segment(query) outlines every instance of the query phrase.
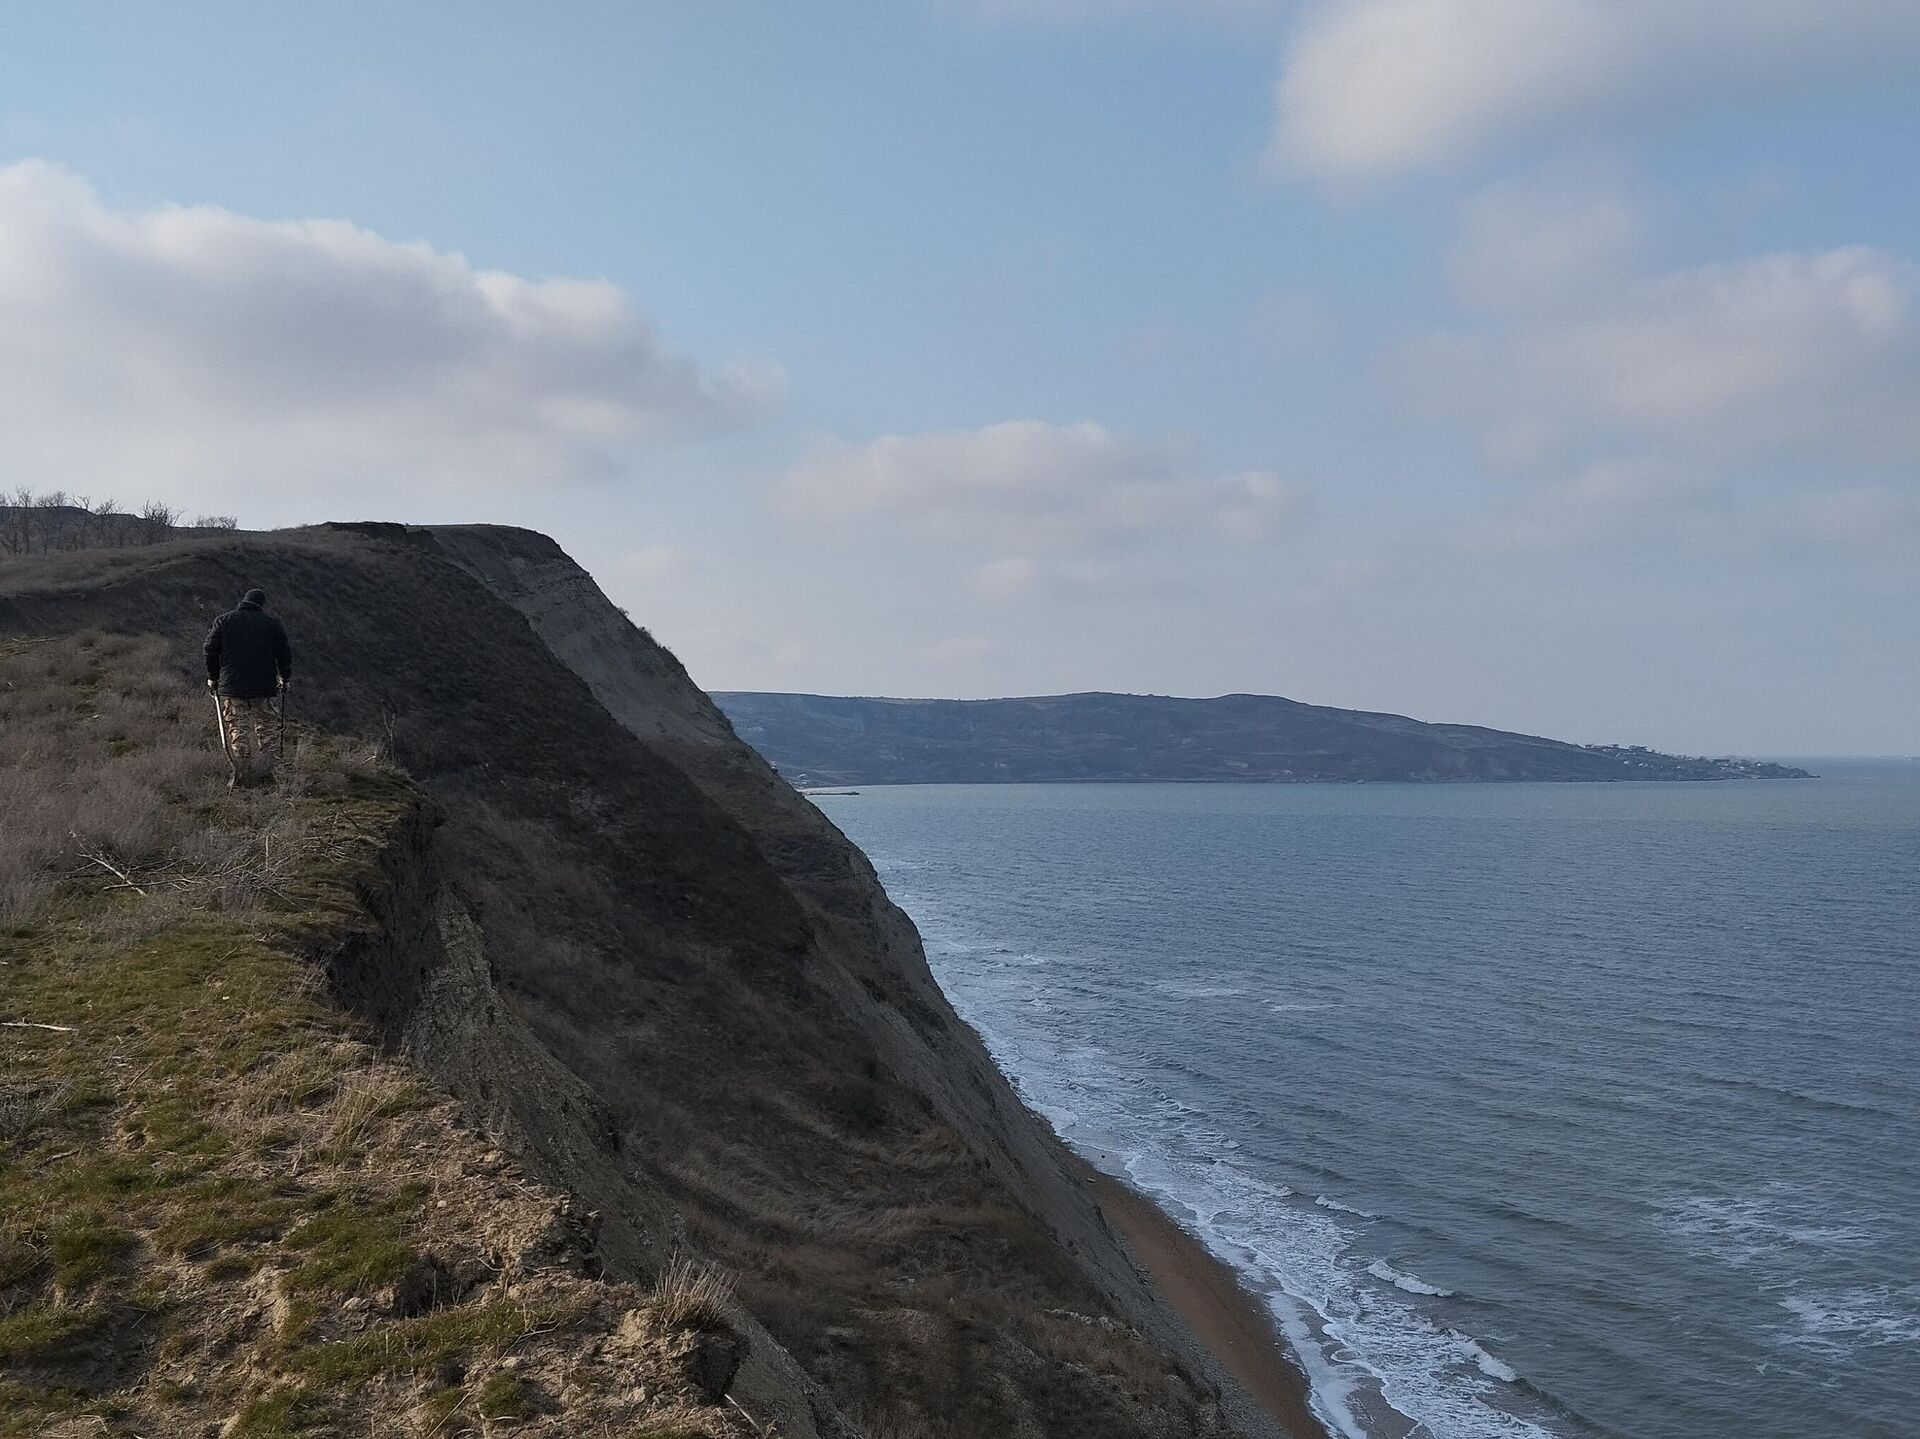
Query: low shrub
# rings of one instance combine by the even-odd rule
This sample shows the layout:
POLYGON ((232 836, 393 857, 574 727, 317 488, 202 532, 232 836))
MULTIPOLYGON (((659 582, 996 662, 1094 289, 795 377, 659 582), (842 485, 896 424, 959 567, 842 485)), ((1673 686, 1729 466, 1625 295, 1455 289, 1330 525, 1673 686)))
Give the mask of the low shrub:
POLYGON ((663 1323, 671 1328, 702 1329, 724 1327, 735 1283, 727 1273, 705 1262, 680 1253, 671 1259, 654 1284, 651 1295, 653 1313, 663 1323))

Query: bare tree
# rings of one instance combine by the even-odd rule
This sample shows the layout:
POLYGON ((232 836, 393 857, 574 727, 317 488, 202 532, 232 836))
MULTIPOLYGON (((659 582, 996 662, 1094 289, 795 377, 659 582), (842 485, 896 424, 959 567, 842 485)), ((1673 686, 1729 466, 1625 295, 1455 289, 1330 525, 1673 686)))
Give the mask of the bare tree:
POLYGON ((64 516, 62 549, 85 549, 91 541, 92 513, 92 502, 89 496, 73 493, 66 496, 69 512, 64 516))
POLYGON ((112 544, 117 545, 122 542, 120 527, 113 523, 116 506, 115 498, 105 497, 92 507, 93 527, 95 543, 103 547, 112 544))
POLYGON ((144 506, 141 513, 143 543, 151 544, 166 538, 178 522, 180 516, 171 506, 155 501, 144 506))
POLYGON ((33 505, 34 523, 39 535, 42 553, 69 547, 69 535, 74 517, 69 497, 66 492, 57 490, 37 496, 33 505))
MULTIPOLYGON (((0 493, 0 556, 101 547, 122 547, 130 543, 152 544, 169 538, 189 521, 183 512, 158 501, 144 505, 137 515, 121 512, 114 497, 94 501, 90 497, 57 490, 37 495, 25 486, 0 493)), ((236 515, 201 515, 191 522, 195 529, 233 532, 240 527, 236 515)))
POLYGON ((30 489, 22 485, 14 494, 14 516, 19 542, 19 548, 22 553, 31 553, 34 529, 35 499, 30 489))

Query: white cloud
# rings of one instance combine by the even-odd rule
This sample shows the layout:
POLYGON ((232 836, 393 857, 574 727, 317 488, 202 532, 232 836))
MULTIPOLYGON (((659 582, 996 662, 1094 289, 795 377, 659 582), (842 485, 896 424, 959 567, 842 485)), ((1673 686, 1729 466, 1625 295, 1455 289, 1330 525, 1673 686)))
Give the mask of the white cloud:
POLYGON ((1572 477, 1541 487, 1509 512, 1462 526, 1446 536, 1455 548, 1486 557, 1629 546, 1641 554, 1654 545, 1675 545, 1696 557, 1730 546, 1816 548, 1844 552, 1857 562, 1879 553, 1909 562, 1920 550, 1920 493, 1891 484, 1857 484, 1749 493, 1723 477, 1645 456, 1593 464, 1572 477))
POLYGON ((1503 189, 1468 203, 1454 267, 1463 294, 1486 307, 1481 328, 1438 336, 1414 348, 1416 381, 1430 403, 1477 426, 1484 453, 1494 466, 1542 481, 1498 515, 1455 531, 1454 542, 1477 552, 1553 551, 1623 541, 1807 542, 1868 547, 1911 538, 1920 477, 1920 267, 1888 251, 1864 247, 1781 253, 1663 272, 1637 261, 1640 213, 1613 189, 1586 190, 1563 183, 1503 189))
POLYGON ((1454 283, 1467 298, 1482 304, 1508 309, 1578 302, 1598 284, 1611 285, 1626 277, 1643 240, 1645 225, 1640 206, 1618 184, 1553 177, 1545 181, 1504 185, 1479 194, 1464 205, 1460 240, 1451 259, 1454 283))
POLYGON ((959 665, 964 666, 977 665, 993 657, 999 647, 987 637, 970 635, 950 637, 937 642, 926 650, 924 658, 941 666, 959 665))
POLYGON ((652 544, 621 554, 611 566, 617 575, 642 587, 684 583, 693 569, 689 557, 681 548, 667 544, 652 544))
POLYGON ((1458 548, 1487 555, 1567 550, 1624 540, 1643 540, 1651 534, 1697 533, 1724 502, 1724 491, 1709 475, 1648 457, 1596 462, 1571 477, 1542 487, 1509 513, 1462 527, 1450 537, 1458 548))
POLYGON ((1336 309, 1323 295, 1300 286, 1268 291, 1254 300, 1248 318, 1248 337, 1261 352, 1275 359, 1319 361, 1340 333, 1336 309))
POLYGON ((1764 94, 1833 77, 1920 63, 1920 7, 1907 0, 1328 0, 1303 14, 1283 56, 1276 92, 1278 118, 1271 158, 1284 167, 1336 176, 1375 176, 1449 163, 1518 134, 1574 118, 1636 118, 1739 92, 1764 94))
POLYGON ((1159 603, 1205 591, 1205 575, 1180 562, 1176 555, 1156 556, 1135 548, 1054 553, 1042 557, 1026 554, 1002 556, 973 567, 964 576, 966 587, 976 597, 997 603, 1082 602, 1104 605, 1122 601, 1148 601, 1159 603))
POLYGON ((968 577, 971 588, 982 597, 995 600, 1017 599, 1026 595, 1032 590, 1041 572, 1040 564, 1029 556, 1009 556, 989 561, 976 567, 968 577))
POLYGON ((1879 549, 1902 552, 1909 560, 1920 551, 1920 494, 1885 484, 1822 488, 1765 500, 1753 507, 1756 525, 1769 536, 1853 551, 1879 549))
MULTIPOLYGON (((868 515, 889 517, 928 537, 1007 544, 1031 541, 1057 549, 1185 530, 1238 539, 1259 539, 1285 526, 1297 513, 1299 487, 1272 471, 1219 475, 1191 469, 1172 445, 1128 438, 1090 421, 1062 426, 1028 419, 973 429, 886 436, 863 445, 835 445, 821 450, 792 469, 782 484, 783 503, 793 513, 823 518, 868 515)), ((1016 573, 1009 568, 986 582, 1011 583, 1016 573)))
POLYGON ((1491 454, 1528 467, 1596 445, 1651 444, 1670 455, 1724 464, 1798 461, 1874 468, 1920 465, 1920 267, 1885 251, 1855 246, 1819 253, 1784 253, 1629 279, 1593 289, 1567 309, 1522 315, 1510 327, 1490 334, 1441 336, 1424 347, 1417 367, 1430 397, 1484 424, 1491 454))
POLYGON ((35 485, 147 495, 186 485, 202 504, 257 488, 361 483, 373 492, 397 479, 462 483, 551 482, 617 472, 632 446, 745 424, 778 398, 781 378, 765 367, 714 373, 665 345, 617 285, 598 280, 535 279, 471 266, 461 255, 393 241, 339 220, 270 222, 211 207, 112 208, 80 177, 41 162, 0 168, 0 458, 35 485))
POLYGON ((1057 24, 1101 21, 1157 14, 1186 18, 1200 17, 1241 21, 1261 19, 1285 8, 1291 0, 938 0, 943 7, 988 22, 1039 22, 1057 24))

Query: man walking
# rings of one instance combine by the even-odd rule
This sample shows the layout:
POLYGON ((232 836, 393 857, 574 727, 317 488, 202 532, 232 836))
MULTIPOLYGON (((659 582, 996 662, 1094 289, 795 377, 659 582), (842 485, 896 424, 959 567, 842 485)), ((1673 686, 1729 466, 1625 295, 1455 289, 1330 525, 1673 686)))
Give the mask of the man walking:
POLYGON ((223 722, 223 741, 232 769, 229 780, 230 789, 244 773, 264 778, 271 773, 278 749, 273 708, 274 695, 286 688, 292 673, 291 647, 281 622, 264 611, 266 596, 258 588, 247 590, 238 607, 217 617, 203 644, 209 689, 215 693, 223 722))

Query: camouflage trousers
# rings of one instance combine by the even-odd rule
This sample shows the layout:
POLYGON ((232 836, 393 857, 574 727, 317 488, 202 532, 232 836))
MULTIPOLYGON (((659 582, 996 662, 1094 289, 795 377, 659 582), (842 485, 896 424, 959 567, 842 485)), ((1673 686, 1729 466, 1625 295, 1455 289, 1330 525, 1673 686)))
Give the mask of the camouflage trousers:
POLYGON ((221 695, 218 701, 224 721, 230 760, 237 769, 244 771, 271 771, 277 756, 278 724, 275 701, 269 698, 239 698, 221 695))

